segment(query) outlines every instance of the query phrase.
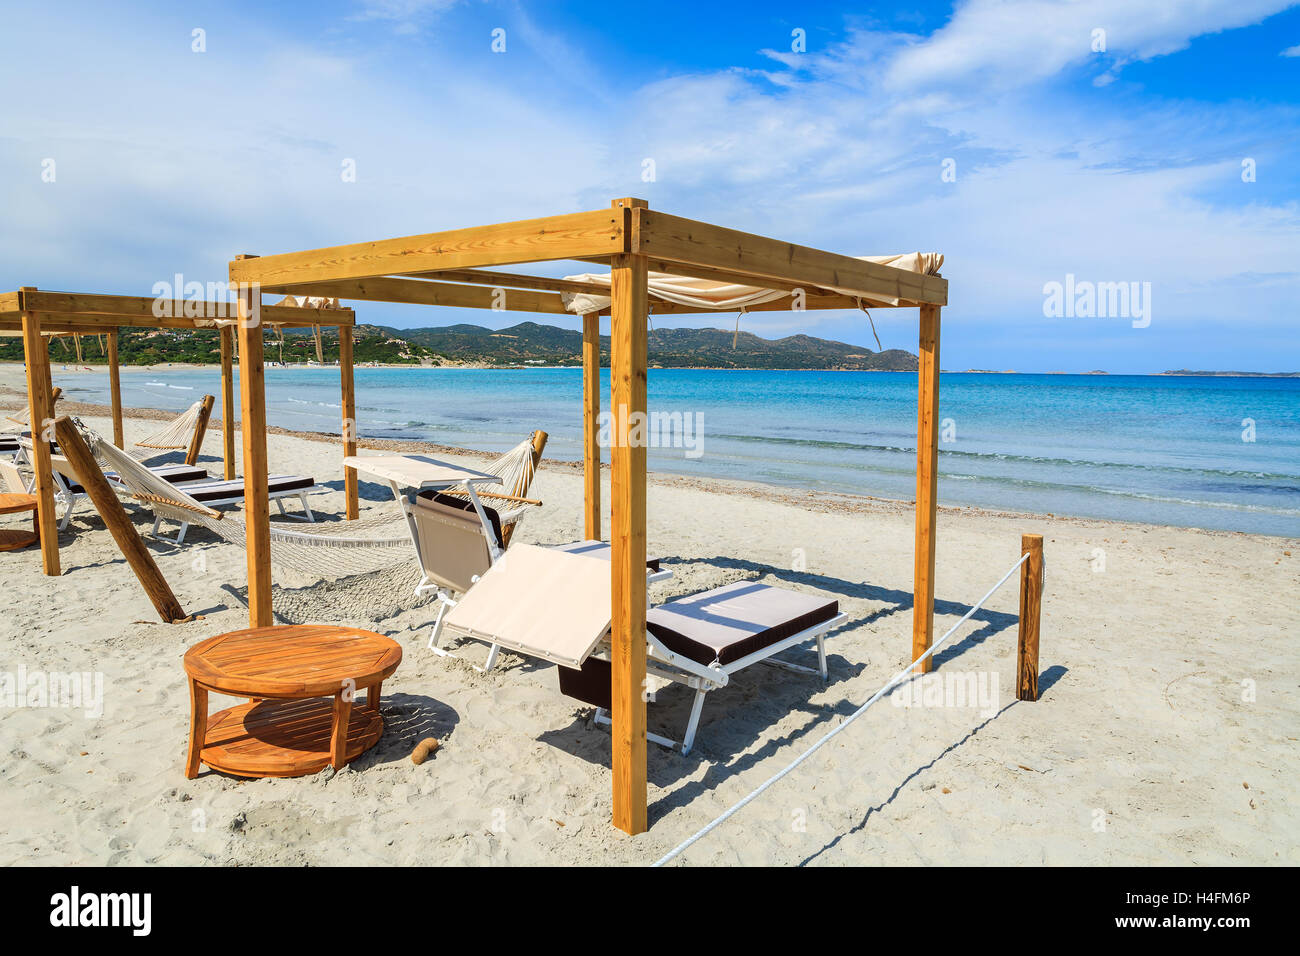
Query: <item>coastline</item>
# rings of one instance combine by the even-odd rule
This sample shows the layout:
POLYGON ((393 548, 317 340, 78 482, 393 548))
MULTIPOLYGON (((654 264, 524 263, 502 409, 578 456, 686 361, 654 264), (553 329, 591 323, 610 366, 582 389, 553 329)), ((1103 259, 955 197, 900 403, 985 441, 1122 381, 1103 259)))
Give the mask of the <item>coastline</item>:
MULTIPOLYGON (((880 496, 805 489, 762 482, 712 477, 698 477, 651 470, 647 480, 654 485, 741 496, 791 505, 828 514, 912 513, 914 500, 880 496)), ((1210 535, 1232 535, 1300 542, 1300 538, 1241 531, 1108 519, 1046 512, 1018 511, 969 505, 939 503, 939 513, 954 515, 969 514, 1032 522, 1063 521, 1090 527, 1113 525, 1176 529, 1210 535)), ((483 463, 496 457, 492 453, 415 439, 361 438, 357 442, 359 450, 460 456, 483 463)), ((268 424, 266 433, 327 445, 339 445, 339 435, 325 432, 296 430, 268 424)), ((62 413, 85 418, 107 419, 112 413, 108 405, 63 401, 58 404, 62 413)), ((171 421, 176 412, 150 408, 129 407, 123 409, 123 421, 171 421)), ((0 379, 0 415, 25 406, 24 395, 0 379)), ((547 466, 582 474, 582 461, 547 457, 547 466)), ((221 434, 222 423, 217 407, 209 422, 208 441, 221 434)), ((602 474, 609 475, 610 464, 601 462, 602 474)), ((241 430, 237 421, 235 431, 241 430)))
MULTIPOLYGON (((1173 370, 1141 372, 1115 372, 1104 370, 1093 370, 1074 372, 1054 370, 1040 372, 1006 369, 941 369, 941 374, 1002 375, 1104 376, 1281 379, 1300 378, 1300 372, 1209 371, 1173 370)), ((416 363, 359 363, 354 368, 416 369, 533 370, 537 371, 581 368, 580 364, 566 365, 538 365, 526 364, 500 365, 449 362, 438 365, 427 365, 416 363)), ((651 364, 651 370, 676 371, 754 372, 762 371, 781 372, 815 371, 819 372, 916 374, 907 370, 826 368, 821 369, 760 367, 662 366, 651 364)), ((219 368, 219 363, 178 363, 145 365, 120 365, 121 372, 156 372, 172 370, 209 370, 219 368)), ((106 363, 86 364, 51 362, 52 366, 62 365, 84 372, 108 372, 106 363)), ((267 362, 267 372, 285 369, 306 369, 310 368, 333 369, 337 365, 301 364, 278 365, 267 362)), ((23 362, 0 360, 0 367, 11 366, 22 367, 23 362)))
MULTIPOLYGON (((402 644, 405 657, 383 692, 386 731, 378 746, 338 775, 243 781, 208 772, 189 782, 182 773, 189 708, 180 657, 199 640, 247 626, 245 552, 195 527, 181 549, 146 537, 155 560, 192 622, 159 625, 97 513, 84 502, 59 540, 64 576, 44 577, 35 548, 0 556, 0 593, 21 596, 0 619, 9 669, 103 674, 103 716, 39 706, 9 709, 0 723, 0 752, 8 768, 0 802, 12 858, 58 864, 644 864, 657 858, 770 776, 874 693, 908 659, 911 637, 913 514, 906 502, 778 491, 765 486, 654 474, 648 485, 648 545, 674 576, 650 588, 653 604, 732 582, 755 581, 833 597, 849 620, 828 639, 829 683, 762 666, 748 669, 710 696, 691 755, 649 747, 651 830, 637 839, 610 839, 609 735, 590 725, 590 708, 558 694, 555 669, 507 652, 494 672, 482 674, 483 645, 453 642, 451 659, 426 649, 434 605, 412 597, 415 563, 349 585, 277 575, 276 610, 284 622, 330 621, 382 632, 402 644), (416 767, 408 758, 416 742, 431 735, 443 743, 433 760, 416 767)), ((1022 533, 1044 534, 1046 567, 1039 702, 1014 702, 1017 590, 1013 581, 995 593, 939 655, 938 675, 985 675, 992 695, 977 706, 879 706, 770 793, 683 855, 684 864, 748 865, 924 863, 977 864, 1300 863, 1300 849, 1276 837, 1300 829, 1292 689, 1300 680, 1292 603, 1278 596, 1300 593, 1297 541, 1244 534, 944 507, 938 523, 936 634, 949 629, 1018 557, 1022 533), (1243 701, 1242 660, 1259 695, 1243 701), (1106 814, 1106 831, 1094 830, 1097 807, 1106 814), (807 827, 791 832, 796 810, 807 827)), ((544 459, 530 494, 545 502, 520 525, 517 540, 546 546, 580 537, 582 477, 577 467, 544 459)), ((343 509, 337 438, 271 430, 270 468, 313 475, 325 488, 311 500, 325 528, 343 509)), ((648 707, 652 732, 679 736, 692 705, 689 691, 668 687, 648 707)), ((393 508, 388 488, 362 480, 363 517, 393 508)), ((212 429, 199 464, 218 470, 221 432, 212 429)), ((125 419, 128 442, 149 433, 150 415, 125 419)), ((135 527, 148 535, 148 510, 132 508, 135 527)), ((69 405, 101 432, 108 420, 69 405)))

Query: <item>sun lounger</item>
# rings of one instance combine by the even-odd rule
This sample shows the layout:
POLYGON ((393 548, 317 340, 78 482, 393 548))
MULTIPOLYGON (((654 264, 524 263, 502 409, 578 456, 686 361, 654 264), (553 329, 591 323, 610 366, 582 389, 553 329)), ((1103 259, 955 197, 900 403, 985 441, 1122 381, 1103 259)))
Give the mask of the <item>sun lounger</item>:
MULTIPOLYGON (((605 713, 610 707, 609 636, 612 580, 607 562, 595 556, 519 544, 486 572, 445 619, 447 629, 559 665, 561 692, 595 706, 597 723, 609 723, 605 713)), ((681 749, 687 754, 693 746, 706 693, 727 685, 734 674, 757 662, 826 677, 825 634, 845 620, 835 600, 753 582, 739 582, 661 605, 647 612, 647 674, 693 688, 696 692, 681 749), (815 639, 819 666, 813 669, 775 658, 776 654, 815 639)), ((649 733, 648 738, 671 748, 676 741, 649 733)))
MULTIPOLYGON (((59 531, 66 529, 73 511, 86 496, 86 492, 74 468, 55 443, 50 443, 50 460, 56 501, 65 509, 59 524, 59 531)), ((208 479, 209 475, 204 469, 185 465, 166 465, 149 468, 154 474, 172 484, 184 484, 208 479)), ((104 476, 114 488, 120 492, 126 491, 117 473, 109 472, 104 476)), ((23 455, 30 461, 31 455, 31 437, 25 434, 19 440, 23 455)))
MULTIPOLYGON (((457 604, 452 594, 467 592, 493 564, 481 525, 467 502, 451 499, 452 504, 447 504, 446 496, 422 494, 417 501, 415 518, 419 532, 421 563, 427 580, 438 586, 440 605, 428 647, 443 656, 450 656, 440 645, 446 613, 457 604), (448 508, 464 508, 459 513, 449 513, 448 508)), ((554 547, 553 550, 609 562, 610 544, 597 541, 580 541, 554 547)), ((670 571, 660 569, 659 558, 647 560, 648 582, 656 582, 672 576, 670 571)), ((500 645, 492 644, 483 672, 490 671, 496 664, 500 645)), ((496 512, 485 506, 484 510, 495 528, 496 512)))
MULTIPOLYGON (((313 477, 293 475, 272 475, 268 477, 268 500, 274 500, 281 515, 288 518, 310 522, 316 521, 307 499, 308 494, 325 489, 318 485, 313 477), (290 498, 299 498, 304 513, 296 515, 285 510, 284 501, 290 498)), ((243 479, 227 480, 205 480, 183 484, 186 494, 206 507, 218 510, 225 506, 239 505, 244 502, 245 487, 243 479)), ((177 534, 173 541, 178 545, 183 543, 190 522, 180 521, 177 534)), ((164 517, 156 513, 152 533, 157 535, 164 517)), ((181 485, 181 481, 171 483, 181 485)))
MULTIPOLYGON (((499 494, 478 488, 470 498, 464 483, 444 489, 428 488, 415 494, 410 504, 401 503, 411 529, 422 574, 414 593, 436 592, 439 605, 428 647, 441 655, 450 656, 440 645, 444 615, 456 604, 456 594, 465 594, 485 571, 507 550, 513 531, 529 507, 541 504, 526 497, 547 440, 546 432, 537 431, 488 466, 481 474, 498 476, 507 494, 499 494), (510 510, 497 510, 483 501, 502 501, 510 510)), ((492 670, 500 649, 493 645, 483 670, 492 670)), ((422 477, 415 473, 406 480, 410 484, 422 477)))
MULTIPOLYGON (((242 503, 244 491, 243 480, 213 480, 206 470, 197 466, 175 465, 141 466, 171 485, 185 488, 186 493, 206 507, 219 510, 223 506, 242 503)), ((269 498, 275 500, 281 514, 293 518, 314 522, 315 518, 306 499, 306 494, 319 489, 312 477, 273 474, 268 480, 269 498), (283 499, 294 497, 301 499, 304 515, 294 515, 285 511, 283 499)), ((85 496, 85 491, 75 470, 56 445, 51 443, 51 465, 57 501, 65 508, 58 530, 65 529, 75 508, 85 496)), ((128 495, 131 491, 116 472, 108 471, 104 476, 119 494, 128 495)), ((189 524, 182 520, 174 543, 182 544, 189 524)), ((25 455, 30 452, 31 440, 28 435, 19 439, 25 455)), ((162 518, 156 514, 153 529, 153 534, 158 534, 162 518)))

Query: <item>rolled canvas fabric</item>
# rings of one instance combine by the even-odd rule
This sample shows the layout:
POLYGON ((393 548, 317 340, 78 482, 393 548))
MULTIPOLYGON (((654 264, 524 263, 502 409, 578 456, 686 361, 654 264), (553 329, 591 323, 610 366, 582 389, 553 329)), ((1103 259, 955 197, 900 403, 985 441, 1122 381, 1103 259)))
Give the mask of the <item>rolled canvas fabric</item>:
MULTIPOLYGON (((654 272, 647 274, 650 298, 694 308, 723 311, 735 311, 787 297, 789 293, 778 290, 654 272)), ((937 275, 944 261, 943 254, 914 252, 900 255, 855 257, 862 260, 922 274, 937 275)), ((560 293, 567 310, 576 314, 584 314, 609 308, 611 297, 588 293, 560 293)), ((568 280, 610 285, 610 273, 566 276, 568 280)), ((886 297, 860 297, 865 306, 898 305, 898 299, 886 297)), ((830 287, 834 291, 847 295, 855 295, 847 290, 830 287)))

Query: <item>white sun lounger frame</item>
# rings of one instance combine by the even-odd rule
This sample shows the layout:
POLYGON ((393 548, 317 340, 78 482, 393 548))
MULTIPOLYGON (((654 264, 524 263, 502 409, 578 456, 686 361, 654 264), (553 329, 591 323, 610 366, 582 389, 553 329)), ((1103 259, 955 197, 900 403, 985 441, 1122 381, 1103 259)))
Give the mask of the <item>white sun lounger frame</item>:
MULTIPOLYGON (((647 631, 647 673, 695 689, 695 694, 684 737, 680 743, 682 755, 688 755, 693 745, 707 692, 727 686, 732 675, 756 663, 763 663, 795 672, 820 675, 824 682, 828 679, 825 646, 825 637, 828 631, 847 620, 847 614, 842 613, 728 664, 723 664, 715 660, 711 665, 704 665, 669 649, 652 633, 647 631), (818 667, 814 668, 784 660, 776 659, 775 655, 815 638, 817 643, 818 667)), ((647 731, 646 738, 670 749, 679 745, 678 741, 647 731)), ((592 721, 598 725, 611 725, 612 721, 605 708, 597 707, 592 721)), ((602 660, 610 661, 610 646, 606 640, 591 655, 602 660)))

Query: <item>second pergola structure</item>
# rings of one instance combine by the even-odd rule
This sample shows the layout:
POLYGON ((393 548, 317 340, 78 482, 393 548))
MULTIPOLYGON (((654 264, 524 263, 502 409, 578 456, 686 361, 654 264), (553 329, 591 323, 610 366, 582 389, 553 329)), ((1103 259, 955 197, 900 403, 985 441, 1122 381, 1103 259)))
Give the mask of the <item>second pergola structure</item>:
MULTIPOLYGON (((599 314, 611 315, 611 428, 612 722, 613 823, 633 835, 647 827, 646 649, 646 447, 628 440, 647 411, 648 274, 654 272, 779 291, 786 295, 746 310, 854 309, 864 300, 920 309, 915 573, 912 659, 929 649, 933 634, 940 308, 948 302, 946 279, 767 238, 651 210, 643 199, 623 198, 606 209, 261 257, 242 256, 230 263, 229 278, 241 288, 240 313, 251 315, 264 292, 566 315, 565 294, 609 296, 609 309, 583 315, 585 536, 601 539, 600 479, 596 424, 599 407, 599 314), (566 260, 606 264, 611 271, 609 284, 488 271, 490 267, 566 260)), ((239 337, 243 400, 250 622, 255 627, 271 625, 271 577, 264 413, 257 405, 263 392, 261 335, 247 334, 241 321, 239 337)), ((709 311, 655 301, 655 314, 709 311)))
MULTIPOLYGON (((26 286, 15 292, 0 293, 0 335, 19 335, 23 339, 30 427, 40 437, 54 417, 48 340, 56 336, 106 335, 114 445, 125 447, 117 337, 121 328, 152 328, 182 331, 217 330, 220 348, 224 478, 235 479, 235 413, 233 379, 236 303, 49 291, 26 286)), ((261 361, 261 326, 287 328, 338 327, 343 417, 343 456, 355 454, 355 397, 352 362, 352 333, 356 315, 349 309, 265 305, 259 312, 257 419, 264 464, 265 424, 261 361)), ((61 574, 49 442, 33 441, 33 467, 44 574, 61 574)), ((356 477, 349 469, 346 478, 346 508, 349 519, 358 516, 356 477)), ((241 389, 247 403, 249 390, 241 389)))

